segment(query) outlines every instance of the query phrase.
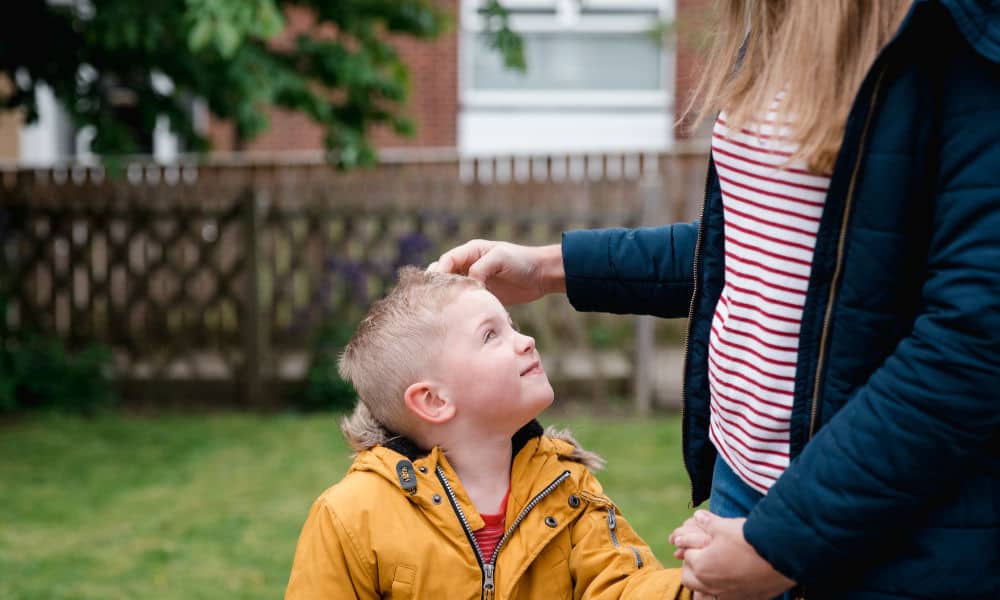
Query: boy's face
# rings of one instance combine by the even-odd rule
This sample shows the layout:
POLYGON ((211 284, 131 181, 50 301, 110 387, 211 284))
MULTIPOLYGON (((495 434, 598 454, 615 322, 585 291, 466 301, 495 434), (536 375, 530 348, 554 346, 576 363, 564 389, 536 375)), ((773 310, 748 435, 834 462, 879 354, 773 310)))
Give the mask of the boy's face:
POLYGON ((469 290, 462 293, 442 311, 441 315, 447 332, 440 352, 438 365, 443 394, 455 403, 458 413, 496 431, 512 434, 543 411, 553 401, 553 390, 543 369, 533 339, 515 330, 507 312, 495 296, 485 290, 469 290))

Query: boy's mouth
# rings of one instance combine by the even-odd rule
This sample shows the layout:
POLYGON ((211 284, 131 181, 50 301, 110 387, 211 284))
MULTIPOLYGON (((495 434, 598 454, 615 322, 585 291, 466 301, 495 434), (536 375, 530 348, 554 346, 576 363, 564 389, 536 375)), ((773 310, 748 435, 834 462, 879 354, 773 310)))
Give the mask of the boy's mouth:
POLYGON ((535 361, 520 373, 521 376, 529 375, 534 374, 539 374, 543 372, 541 366, 540 361, 535 361))

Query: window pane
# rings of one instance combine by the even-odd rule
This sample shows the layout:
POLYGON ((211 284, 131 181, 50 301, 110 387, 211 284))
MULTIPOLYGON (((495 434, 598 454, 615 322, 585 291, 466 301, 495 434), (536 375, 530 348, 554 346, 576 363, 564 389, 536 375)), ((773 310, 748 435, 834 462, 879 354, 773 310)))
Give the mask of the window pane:
POLYGON ((479 34, 474 37, 473 51, 474 55, 471 81, 473 89, 492 90, 661 90, 661 49, 647 33, 591 33, 533 32, 522 34, 528 71, 524 74, 504 68, 500 54, 485 44, 485 38, 479 34))

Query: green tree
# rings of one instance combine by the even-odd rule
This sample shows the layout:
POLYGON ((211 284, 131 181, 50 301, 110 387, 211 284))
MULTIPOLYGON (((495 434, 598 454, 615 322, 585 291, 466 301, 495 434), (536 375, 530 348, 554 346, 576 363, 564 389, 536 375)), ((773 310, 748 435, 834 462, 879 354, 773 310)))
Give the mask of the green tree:
MULTIPOLYGON (((30 122, 36 118, 35 87, 47 83, 78 127, 94 125, 97 133, 91 149, 105 155, 141 152, 158 116, 165 116, 188 150, 206 150, 206 141, 192 122, 191 100, 202 97, 215 116, 234 122, 237 140, 248 140, 268 128, 268 107, 279 107, 303 113, 324 127, 326 145, 333 161, 345 167, 374 160, 374 150, 365 138, 372 127, 381 123, 404 135, 414 128, 403 112, 408 90, 408 70, 390 42, 390 36, 409 36, 423 40, 433 39, 451 26, 451 18, 435 0, 82 0, 63 1, 30 0, 19 2, 0 21, 0 73, 15 85, 0 86, 0 107, 24 109, 30 122), (315 28, 284 43, 273 43, 286 27, 286 8, 307 8, 315 17, 315 28)), ((507 26, 507 14, 496 0, 489 1, 486 12, 492 16, 494 43, 512 67, 523 66, 519 42, 507 26)))

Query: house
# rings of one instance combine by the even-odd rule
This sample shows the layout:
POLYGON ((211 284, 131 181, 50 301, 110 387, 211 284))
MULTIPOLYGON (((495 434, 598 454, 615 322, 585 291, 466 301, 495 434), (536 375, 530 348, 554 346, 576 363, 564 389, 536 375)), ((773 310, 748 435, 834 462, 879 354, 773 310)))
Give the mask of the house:
MULTIPOLYGON (((483 45, 485 0, 443 0, 456 16, 457 27, 431 44, 402 38, 397 46, 411 70, 413 89, 407 111, 416 123, 416 136, 404 139, 382 130, 372 133, 376 145, 386 153, 441 150, 463 156, 545 154, 572 152, 655 152, 668 150, 687 134, 673 125, 683 109, 697 68, 696 41, 700 36, 708 0, 501 0, 511 14, 511 26, 522 35, 528 68, 524 74, 504 69, 498 54, 483 45), (659 44, 652 32, 663 22, 677 22, 675 44, 659 44)), ((39 90, 39 122, 26 126, 17 115, 0 115, 0 161, 45 165, 87 157, 89 130, 76 131, 50 92, 39 90)), ((273 110, 270 129, 242 148, 250 153, 317 152, 323 147, 323 132, 304 115, 273 110)), ((200 119, 216 153, 234 152, 233 128, 200 110, 200 119)), ((168 161, 177 154, 177 144, 164 121, 151 133, 148 150, 160 160, 168 161)), ((290 32, 309 28, 309 14, 295 10, 288 15, 290 32)))

